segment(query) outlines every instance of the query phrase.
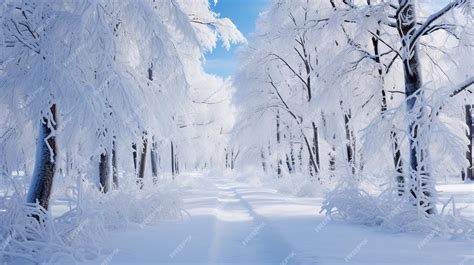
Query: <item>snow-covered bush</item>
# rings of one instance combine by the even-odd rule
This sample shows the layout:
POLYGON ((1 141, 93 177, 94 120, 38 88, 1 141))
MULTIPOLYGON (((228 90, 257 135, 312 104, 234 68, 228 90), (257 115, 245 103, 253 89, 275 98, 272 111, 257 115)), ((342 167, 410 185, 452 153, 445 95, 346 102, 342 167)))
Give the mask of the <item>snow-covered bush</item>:
POLYGON ((24 197, 19 194, 15 193, 0 198, 4 204, 0 210, 0 237, 2 243, 0 251, 3 260, 24 260, 24 262, 41 262, 59 264, 97 259, 103 254, 101 247, 110 232, 118 230, 124 230, 131 226, 144 227, 165 220, 178 220, 182 218, 180 191, 174 182, 169 182, 162 181, 159 186, 154 186, 141 190, 130 182, 129 188, 113 191, 107 194, 100 193, 94 185, 84 185, 78 193, 79 196, 70 201, 75 206, 71 210, 59 208, 60 216, 52 216, 51 211, 47 211, 38 204, 24 204, 24 197))
POLYGON ((442 237, 452 239, 460 238, 465 239, 474 240, 474 221, 459 214, 452 197, 449 201, 437 201, 440 211, 438 215, 430 215, 425 219, 426 213, 404 198, 398 195, 395 188, 385 190, 377 192, 373 190, 365 191, 366 187, 361 187, 360 183, 346 180, 339 183, 335 189, 326 194, 321 211, 335 220, 341 220, 349 223, 380 227, 395 232, 405 232, 431 234, 442 237))

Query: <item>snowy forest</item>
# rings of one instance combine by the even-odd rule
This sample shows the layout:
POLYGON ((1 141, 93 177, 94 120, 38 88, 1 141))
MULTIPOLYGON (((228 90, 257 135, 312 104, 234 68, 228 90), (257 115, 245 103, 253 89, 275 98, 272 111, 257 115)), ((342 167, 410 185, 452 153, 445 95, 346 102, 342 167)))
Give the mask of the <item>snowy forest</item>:
MULTIPOLYGON (((257 1, 221 0, 0 0, 0 263, 17 265, 44 264, 327 264, 474 265, 474 0, 265 0, 254 22, 252 32, 242 33, 238 21, 216 11, 229 2, 251 9, 257 1), (229 77, 206 70, 207 57, 218 49, 235 53, 236 70, 229 77)), ((251 20, 243 8, 228 14, 251 20)))

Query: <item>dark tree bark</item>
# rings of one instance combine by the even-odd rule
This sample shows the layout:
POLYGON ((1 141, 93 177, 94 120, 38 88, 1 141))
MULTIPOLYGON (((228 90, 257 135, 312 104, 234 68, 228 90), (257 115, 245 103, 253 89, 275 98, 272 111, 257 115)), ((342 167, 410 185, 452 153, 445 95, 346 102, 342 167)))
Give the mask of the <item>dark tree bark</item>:
POLYGON ((403 196, 403 195, 405 191, 405 179, 403 173, 403 163, 401 159, 401 154, 398 137, 395 131, 392 131, 391 134, 392 148, 393 160, 396 172, 396 179, 398 196, 403 196))
POLYGON ((292 172, 296 172, 296 162, 294 146, 293 140, 294 142, 294 138, 291 134, 290 137, 290 154, 291 166, 293 170, 292 172))
POLYGON ((100 155, 99 168, 99 183, 100 187, 99 187, 102 193, 106 193, 109 191, 110 187, 110 169, 109 156, 107 151, 106 150, 100 155))
POLYGON ((383 65, 381 62, 381 56, 379 48, 379 45, 380 31, 378 28, 376 31, 376 36, 373 36, 371 40, 372 40, 372 44, 374 51, 374 60, 378 67, 377 69, 378 75, 379 80, 380 78, 381 84, 381 94, 382 100, 381 107, 381 111, 382 115, 387 109, 388 105, 387 101, 386 92, 383 84, 384 82, 383 67, 382 69, 383 65))
POLYGON ((132 143, 132 149, 133 161, 135 172, 136 175, 137 173, 137 169, 138 163, 137 158, 138 160, 137 147, 136 143, 132 143))
MULTIPOLYGON (((279 146, 281 142, 280 122, 280 115, 278 110, 277 109, 276 120, 276 135, 277 145, 279 146)), ((281 178, 282 176, 282 160, 280 156, 280 151, 278 147, 277 150, 277 174, 278 178, 281 178)))
POLYGON ((56 141, 54 133, 57 127, 57 123, 56 104, 52 104, 50 108, 50 115, 47 115, 41 119, 38 141, 37 145, 36 162, 35 168, 31 185, 28 194, 27 203, 34 203, 38 202, 43 208, 48 209, 49 205, 49 199, 51 194, 55 171, 56 169, 56 162, 57 152, 56 141))
POLYGON ((119 186, 118 177, 117 159, 116 146, 115 136, 112 145, 112 183, 113 181, 112 187, 114 190, 118 189, 119 186))
POLYGON ((300 145, 300 147, 298 151, 298 157, 299 165, 298 163, 300 171, 303 169, 303 145, 300 145))
POLYGON ((329 169, 332 173, 333 171, 332 175, 334 176, 334 173, 336 170, 336 145, 335 147, 336 135, 334 134, 333 133, 331 145, 331 150, 328 154, 329 160, 329 169))
POLYGON ((178 176, 180 173, 180 165, 178 157, 178 155, 175 151, 176 155, 175 153, 175 172, 178 176))
POLYGON ((153 81, 153 63, 151 63, 150 67, 148 69, 148 79, 151 81, 153 81))
POLYGON ((225 168, 229 168, 229 161, 228 163, 229 159, 229 154, 227 148, 223 149, 225 150, 225 168))
POLYGON ((231 162, 230 167, 232 171, 234 168, 235 157, 234 156, 234 148, 231 148, 231 159, 230 164, 231 162))
POLYGON ((290 174, 293 173, 293 169, 292 167, 290 158, 288 154, 284 155, 286 156, 286 163, 288 171, 290 174))
POLYGON ((138 177, 137 182, 139 185, 141 190, 143 188, 144 184, 144 178, 146 166, 146 160, 148 144, 147 133, 145 132, 143 133, 142 142, 142 149, 140 155, 140 159, 138 177))
POLYGON ((266 165, 264 150, 262 148, 261 152, 262 166, 263 172, 267 173, 265 172, 267 172, 266 165))
POLYGON ((315 158, 316 166, 314 167, 316 171, 316 175, 317 174, 319 173, 320 165, 319 145, 319 140, 318 129, 316 126, 315 122, 312 122, 313 134, 313 152, 315 156, 315 158))
POLYGON ((416 32, 416 27, 417 23, 415 5, 414 0, 399 0, 399 7, 396 14, 397 24, 397 29, 401 38, 402 46, 402 51, 406 58, 403 58, 403 68, 405 84, 406 107, 409 119, 408 131, 409 135, 409 166, 410 192, 411 200, 417 202, 419 206, 425 208, 426 213, 431 214, 435 212, 435 206, 430 204, 429 199, 432 195, 429 181, 430 175, 426 167, 428 152, 425 146, 420 146, 422 143, 419 138, 419 132, 425 130, 423 122, 424 114, 422 104, 424 100, 424 93, 422 89, 423 81, 422 82, 421 63, 419 56, 419 50, 418 43, 413 34, 416 32), (422 200, 421 196, 428 199, 428 201, 422 200))
POLYGON ((158 174, 157 153, 157 144, 153 136, 152 139, 152 144, 150 152, 151 159, 151 163, 152 175, 154 184, 158 183, 157 182, 158 174))
POLYGON ((473 149, 474 131, 474 125, 473 121, 474 109, 474 105, 465 105, 466 124, 468 128, 467 136, 469 140, 468 148, 466 154, 466 158, 469 162, 468 167, 467 166, 465 173, 463 170, 462 175, 462 179, 464 180, 468 179, 472 181, 474 181, 474 175, 473 158, 472 147, 473 149))
POLYGON ((281 178, 282 176, 282 160, 280 159, 278 159, 277 166, 277 174, 278 178, 281 178))
MULTIPOLYGON (((351 124, 352 115, 351 117, 351 112, 350 110, 346 112, 344 112, 344 122, 346 137, 346 147, 347 161, 351 169, 351 172, 354 176, 356 172, 355 157, 355 138, 350 122, 351 124)), ((342 107, 342 101, 341 103, 341 109, 342 107)))
POLYGON ((281 140, 280 129, 280 119, 279 112, 277 109, 276 120, 276 139, 278 144, 279 144, 281 140))
POLYGON ((176 165, 175 166, 175 162, 174 145, 172 140, 170 145, 171 157, 171 169, 173 178, 174 178, 176 173, 175 171, 176 165))

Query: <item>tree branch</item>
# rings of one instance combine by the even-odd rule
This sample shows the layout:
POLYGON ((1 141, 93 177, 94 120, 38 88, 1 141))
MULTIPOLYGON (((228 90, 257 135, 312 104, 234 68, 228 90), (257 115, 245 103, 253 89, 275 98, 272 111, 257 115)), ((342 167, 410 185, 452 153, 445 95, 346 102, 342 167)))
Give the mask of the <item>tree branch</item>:
POLYGON ((301 75, 300 75, 290 66, 288 62, 278 55, 274 53, 271 53, 271 55, 275 56, 277 58, 281 61, 292 71, 294 75, 296 75, 305 86, 309 89, 307 82, 303 79, 301 75))
POLYGON ((471 91, 467 90, 467 88, 474 84, 474 76, 472 76, 463 82, 459 84, 455 87, 450 95, 450 97, 453 97, 457 95, 463 91, 465 90, 471 92, 469 93, 473 93, 471 91))
POLYGON ((430 28, 431 24, 433 23, 444 15, 451 10, 461 5, 462 1, 460 0, 456 0, 449 3, 444 7, 440 10, 434 13, 428 17, 424 23, 416 29, 416 30, 413 34, 410 40, 410 48, 413 47, 420 37, 424 35, 430 28))

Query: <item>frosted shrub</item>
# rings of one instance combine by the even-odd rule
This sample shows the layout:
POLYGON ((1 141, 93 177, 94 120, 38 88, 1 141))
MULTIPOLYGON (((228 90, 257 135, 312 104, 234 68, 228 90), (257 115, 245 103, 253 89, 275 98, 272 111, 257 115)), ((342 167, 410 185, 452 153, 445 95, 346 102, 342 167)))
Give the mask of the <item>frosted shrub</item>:
POLYGON ((140 190, 133 184, 122 190, 113 191, 107 194, 100 193, 94 185, 85 185, 81 190, 79 198, 74 198, 72 204, 76 206, 57 217, 52 216, 50 212, 45 210, 38 204, 25 204, 23 197, 16 193, 12 195, 1 197, 2 207, 0 211, 0 254, 5 261, 12 260, 26 262, 45 262, 53 264, 74 264, 73 262, 96 259, 100 257, 101 251, 100 247, 111 231, 127 229, 132 224, 143 226, 153 224, 160 220, 175 220, 181 217, 179 190, 175 184, 163 182, 158 186, 153 186, 140 190))
MULTIPOLYGON (((342 220, 351 223, 373 226, 378 226, 396 232, 432 233, 436 236, 448 238, 463 238, 474 239, 474 222, 460 216, 443 211, 449 202, 445 203, 441 211, 437 214, 427 214, 412 204, 408 203, 406 199, 398 196, 394 189, 389 189, 377 195, 370 194, 361 189, 359 183, 347 180, 342 182, 332 191, 327 194, 323 203, 321 212, 324 212, 332 218, 342 220)), ((456 213, 455 205, 453 205, 453 213, 456 213)))
POLYGON ((54 254, 62 253, 66 256, 73 256, 73 249, 64 242, 57 228, 57 225, 53 217, 38 204, 26 204, 19 200, 17 196, 12 196, 5 208, 1 209, 0 214, 0 234, 1 246, 0 253, 5 260, 18 259, 26 261, 45 262, 54 254))

